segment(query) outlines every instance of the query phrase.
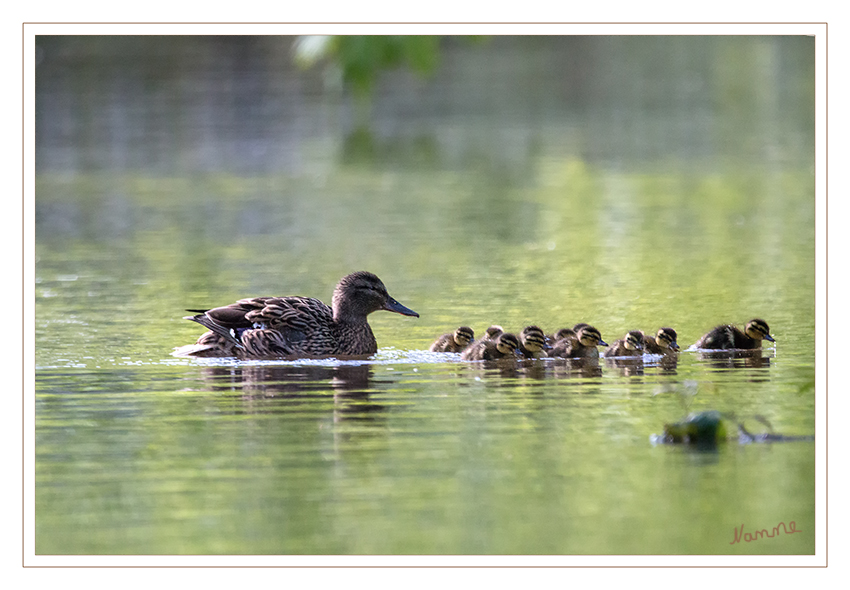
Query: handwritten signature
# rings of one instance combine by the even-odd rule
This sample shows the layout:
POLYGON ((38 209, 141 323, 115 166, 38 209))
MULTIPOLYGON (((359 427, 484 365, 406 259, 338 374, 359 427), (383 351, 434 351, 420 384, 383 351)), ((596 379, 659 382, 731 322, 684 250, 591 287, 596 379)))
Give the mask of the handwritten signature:
POLYGON ((787 528, 784 522, 781 522, 776 526, 770 532, 766 529, 757 530, 753 533, 748 532, 744 534, 744 523, 741 524, 740 529, 737 527, 734 528, 734 539, 728 544, 734 544, 738 543, 742 540, 748 543, 759 540, 766 537, 771 538, 782 532, 789 534, 799 533, 803 531, 797 529, 795 521, 789 521, 787 528))

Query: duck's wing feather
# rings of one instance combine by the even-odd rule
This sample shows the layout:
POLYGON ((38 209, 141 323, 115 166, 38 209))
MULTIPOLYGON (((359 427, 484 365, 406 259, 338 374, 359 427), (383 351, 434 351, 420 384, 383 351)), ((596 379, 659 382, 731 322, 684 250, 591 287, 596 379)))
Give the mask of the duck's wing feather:
POLYGON ((252 327, 252 322, 246 318, 246 314, 263 307, 265 301, 272 298, 264 297, 249 299, 242 299, 233 304, 207 310, 193 309, 186 310, 197 314, 193 316, 187 316, 183 318, 199 323, 214 333, 222 337, 228 344, 241 348, 240 336, 242 331, 252 327))
POLYGON ((250 326, 282 330, 288 329, 306 332, 331 326, 333 322, 333 313, 331 308, 318 299, 303 297, 283 297, 279 298, 267 298, 245 313, 245 318, 250 326))
POLYGON ((281 346, 285 342, 297 343, 305 340, 308 334, 317 342, 332 342, 333 311, 329 307, 318 299, 303 297, 257 297, 240 300, 233 304, 204 311, 200 310, 189 310, 201 312, 196 315, 185 317, 204 326, 239 348, 244 347, 243 334, 248 331, 261 330, 266 335, 265 339, 271 338, 276 342, 274 348, 289 348, 281 346))
POLYGON ((253 329, 246 332, 243 341, 249 350, 257 349, 253 354, 267 354, 294 355, 333 354, 339 351, 332 309, 318 299, 302 297, 281 297, 262 300, 262 305, 245 313, 245 318, 253 329))

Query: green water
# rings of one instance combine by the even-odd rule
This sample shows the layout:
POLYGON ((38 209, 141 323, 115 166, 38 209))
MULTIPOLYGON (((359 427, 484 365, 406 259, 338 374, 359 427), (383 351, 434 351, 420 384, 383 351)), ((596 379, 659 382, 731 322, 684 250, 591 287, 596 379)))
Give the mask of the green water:
POLYGON ((387 74, 367 109, 322 87, 322 72, 293 70, 284 40, 134 39, 109 46, 79 39, 44 39, 37 72, 36 295, 36 552, 40 554, 744 554, 810 554, 814 552, 814 443, 722 444, 710 451, 652 444, 651 436, 689 412, 715 409, 747 420, 748 428, 799 435, 814 434, 814 305, 813 42, 804 38, 646 38, 501 38, 482 45, 448 44, 435 77, 424 81, 400 71, 387 74), (184 312, 259 295, 308 295, 328 301, 338 278, 361 268, 379 274, 393 297, 421 314, 419 319, 378 312, 369 318, 381 349, 369 363, 242 363, 172 358, 172 348, 195 341, 202 331, 184 312), (493 322, 515 331, 531 323, 550 331, 582 321, 594 324, 609 343, 631 330, 674 326, 684 349, 717 323, 742 323, 764 317, 777 341, 758 362, 708 360, 685 350, 673 367, 649 360, 642 367, 577 370, 552 360, 489 368, 425 352, 434 337, 465 323, 480 335, 493 322), (750 532, 794 521, 800 533, 733 544, 735 526, 750 532))

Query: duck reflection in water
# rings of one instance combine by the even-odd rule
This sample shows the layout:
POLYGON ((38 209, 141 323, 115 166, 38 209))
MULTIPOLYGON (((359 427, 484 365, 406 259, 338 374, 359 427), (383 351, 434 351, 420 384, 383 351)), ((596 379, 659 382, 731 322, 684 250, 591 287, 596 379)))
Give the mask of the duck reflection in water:
POLYGON ((626 376, 639 376, 644 374, 644 360, 642 356, 634 356, 632 357, 610 358, 605 358, 605 363, 610 367, 614 367, 618 369, 621 375, 626 376))
POLYGON ((735 350, 701 351, 697 353, 697 359, 701 361, 705 361, 711 368, 721 370, 729 369, 752 368, 766 368, 770 367, 770 357, 763 355, 762 349, 745 350, 735 350))
POLYGON ((558 358, 551 361, 552 371, 552 377, 557 379, 596 378, 602 377, 602 368, 599 364, 598 358, 580 358, 562 359, 558 358))
POLYGON ((206 367, 204 373, 213 391, 229 391, 238 392, 240 396, 249 406, 249 411, 258 413, 277 412, 294 404, 309 403, 311 399, 320 401, 328 398, 329 388, 333 393, 334 413, 361 419, 367 414, 385 411, 387 407, 381 404, 367 403, 374 390, 372 386, 373 372, 370 364, 342 364, 333 366, 260 364, 228 367, 206 367))
POLYGON ((678 355, 665 355, 657 360, 650 360, 644 359, 644 363, 645 367, 657 367, 660 373, 673 375, 677 374, 678 361, 679 361, 678 355))
POLYGON ((459 367, 465 374, 469 374, 470 372, 478 377, 485 378, 497 376, 503 378, 517 378, 521 376, 522 372, 522 361, 515 357, 505 357, 497 359, 489 359, 474 363, 463 363, 459 367))

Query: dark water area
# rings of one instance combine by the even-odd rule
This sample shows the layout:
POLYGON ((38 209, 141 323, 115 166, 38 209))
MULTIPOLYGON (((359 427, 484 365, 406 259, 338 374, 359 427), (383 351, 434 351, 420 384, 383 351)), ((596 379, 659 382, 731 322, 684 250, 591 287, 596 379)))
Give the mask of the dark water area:
POLYGON ((427 78, 399 69, 381 75, 368 102, 354 97, 324 63, 306 70, 294 65, 293 37, 140 37, 37 37, 36 42, 36 550, 37 554, 813 554, 815 534, 814 442, 720 444, 710 449, 654 444, 653 435, 692 412, 718 410, 757 430, 793 435, 815 434, 814 40, 807 37, 504 37, 442 40, 438 68, 427 78), (304 295, 328 301, 339 278, 358 269, 377 273, 392 296, 421 315, 416 319, 380 312, 369 317, 380 351, 365 361, 236 361, 174 358, 171 350, 196 340, 204 330, 182 316, 254 295, 304 295), (652 356, 635 365, 602 361, 591 367, 550 359, 490 365, 426 351, 436 336, 467 324, 480 336, 493 322, 515 332, 532 323, 548 332, 580 322, 592 323, 610 343, 632 330, 674 326, 684 349, 718 323, 742 324, 763 317, 776 340, 754 358, 714 358, 686 349, 673 364, 652 356), (800 532, 734 544, 736 526, 752 532, 792 521, 800 532))

